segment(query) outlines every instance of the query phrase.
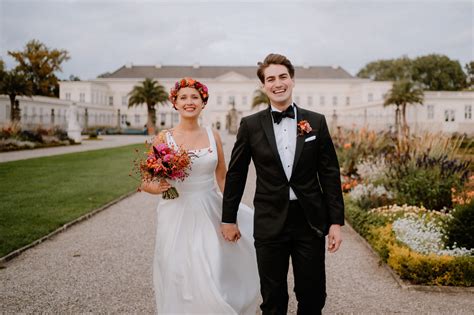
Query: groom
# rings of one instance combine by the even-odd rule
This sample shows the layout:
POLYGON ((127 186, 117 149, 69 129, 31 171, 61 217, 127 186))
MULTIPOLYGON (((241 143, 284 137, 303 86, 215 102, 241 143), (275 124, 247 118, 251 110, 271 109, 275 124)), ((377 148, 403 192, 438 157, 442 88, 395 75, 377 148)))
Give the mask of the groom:
POLYGON ((294 289, 298 303, 298 314, 320 314, 326 300, 325 269, 325 235, 328 235, 328 251, 332 253, 337 251, 342 241, 340 228, 344 223, 344 209, 337 156, 323 115, 300 108, 292 101, 292 92, 294 85, 294 67, 286 57, 278 54, 269 54, 259 66, 257 74, 270 101, 270 105, 267 109, 242 119, 229 165, 225 185, 221 231, 227 241, 236 241, 240 236, 237 219, 237 212, 244 190, 250 161, 253 160, 257 174, 255 198, 254 237, 263 302, 260 306, 264 314, 286 314, 288 305, 287 275, 291 256, 295 285, 294 289))

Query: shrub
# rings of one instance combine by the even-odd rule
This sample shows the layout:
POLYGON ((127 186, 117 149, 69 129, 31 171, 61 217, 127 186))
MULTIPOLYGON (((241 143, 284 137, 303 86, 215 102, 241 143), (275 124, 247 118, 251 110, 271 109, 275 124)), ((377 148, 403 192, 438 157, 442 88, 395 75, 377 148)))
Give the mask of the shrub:
POLYGON ((474 249, 474 199, 469 204, 458 206, 455 210, 451 212, 452 218, 448 223, 446 229, 446 245, 450 247, 452 246, 463 247, 470 249, 474 249))
POLYGON ((384 226, 388 223, 388 219, 382 216, 372 214, 365 210, 357 206, 356 203, 350 200, 346 199, 345 202, 345 212, 346 218, 354 229, 362 236, 366 238, 370 233, 370 229, 375 226, 376 227, 384 226))
POLYGON ((357 206, 352 200, 346 200, 346 218, 353 228, 367 240, 372 247, 380 256, 382 261, 388 264, 401 278, 409 281, 414 284, 460 286, 474 286, 474 257, 468 256, 453 257, 453 256, 431 254, 425 255, 415 252, 397 240, 395 232, 393 231, 391 221, 400 216, 403 211, 417 218, 421 214, 430 215, 436 218, 447 217, 448 215, 437 212, 430 211, 423 208, 404 206, 392 206, 366 211, 357 206))
POLYGON ((368 184, 361 184, 354 187, 349 193, 350 198, 354 200, 361 208, 365 209, 369 209, 382 206, 387 205, 392 198, 392 194, 386 190, 384 186, 375 186, 370 183, 368 184))
POLYGON ((470 286, 474 285, 474 258, 465 256, 455 257, 445 255, 441 256, 432 254, 428 255, 417 253, 402 245, 396 240, 390 224, 384 227, 380 227, 371 229, 371 234, 368 240, 384 261, 395 271, 399 274, 402 279, 408 280, 414 284, 457 286, 470 286))
POLYGON ((430 157, 428 152, 416 158, 408 154, 394 157, 390 160, 390 164, 385 181, 385 185, 395 193, 395 201, 400 204, 404 204, 421 205, 430 209, 436 210, 440 210, 446 207, 452 209, 452 189, 462 190, 465 182, 468 178, 470 161, 463 162, 456 159, 451 159, 446 156, 436 157, 430 157))

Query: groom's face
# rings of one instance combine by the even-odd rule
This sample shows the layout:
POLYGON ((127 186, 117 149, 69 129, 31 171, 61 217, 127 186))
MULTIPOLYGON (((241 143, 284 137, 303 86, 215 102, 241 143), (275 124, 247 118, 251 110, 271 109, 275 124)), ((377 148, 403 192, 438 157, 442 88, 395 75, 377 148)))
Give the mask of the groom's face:
POLYGON ((287 68, 283 65, 272 64, 264 70, 264 89, 266 93, 269 98, 272 105, 284 107, 290 104, 292 100, 292 92, 294 85, 294 80, 291 78, 287 68))

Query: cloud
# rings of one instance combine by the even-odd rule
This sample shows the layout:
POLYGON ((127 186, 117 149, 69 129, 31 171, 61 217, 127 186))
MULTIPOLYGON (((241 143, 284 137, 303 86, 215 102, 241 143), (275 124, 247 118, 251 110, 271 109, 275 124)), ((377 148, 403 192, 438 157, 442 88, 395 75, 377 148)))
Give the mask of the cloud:
POLYGON ((288 55, 294 64, 323 65, 339 65, 354 74, 369 61, 386 58, 395 58, 405 54, 414 57, 429 53, 441 53, 465 63, 473 59, 473 3, 469 1, 259 1, 133 1, 129 0, 113 1, 47 1, 24 1, 2 0, 0 4, 0 54, 10 68, 14 63, 7 55, 7 50, 20 50, 29 39, 37 38, 50 47, 67 49, 72 57, 64 66, 63 78, 75 73, 83 79, 92 78, 106 71, 114 71, 125 63, 146 64, 190 65, 196 63, 208 65, 254 65, 270 52, 279 52, 288 55))

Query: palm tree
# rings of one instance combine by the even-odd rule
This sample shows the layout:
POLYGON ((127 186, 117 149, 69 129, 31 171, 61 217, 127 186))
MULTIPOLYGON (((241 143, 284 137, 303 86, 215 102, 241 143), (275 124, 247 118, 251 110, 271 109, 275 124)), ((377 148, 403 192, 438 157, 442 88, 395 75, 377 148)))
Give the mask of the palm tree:
POLYGON ((0 75, 1 79, 0 84, 0 94, 8 95, 10 100, 11 109, 10 114, 10 119, 12 123, 15 118, 15 113, 16 111, 15 106, 16 96, 26 96, 31 97, 33 93, 33 87, 32 82, 28 80, 26 76, 22 73, 14 69, 9 71, 3 71, 0 75))
POLYGON ((149 136, 155 134, 156 113, 155 104, 165 104, 168 99, 168 94, 163 86, 158 83, 158 81, 147 78, 139 85, 135 86, 129 94, 130 95, 128 108, 129 107, 145 104, 147 105, 147 128, 149 136))
POLYGON ((258 89, 254 91, 254 97, 252 101, 252 109, 262 104, 269 104, 270 102, 270 101, 268 97, 262 90, 258 89))
POLYGON ((384 106, 395 105, 396 107, 396 112, 395 123, 397 130, 397 135, 400 131, 400 123, 405 137, 409 136, 409 127, 406 120, 406 108, 408 104, 423 104, 424 96, 423 90, 417 86, 411 81, 407 80, 401 80, 395 82, 386 97, 384 102, 384 106))

